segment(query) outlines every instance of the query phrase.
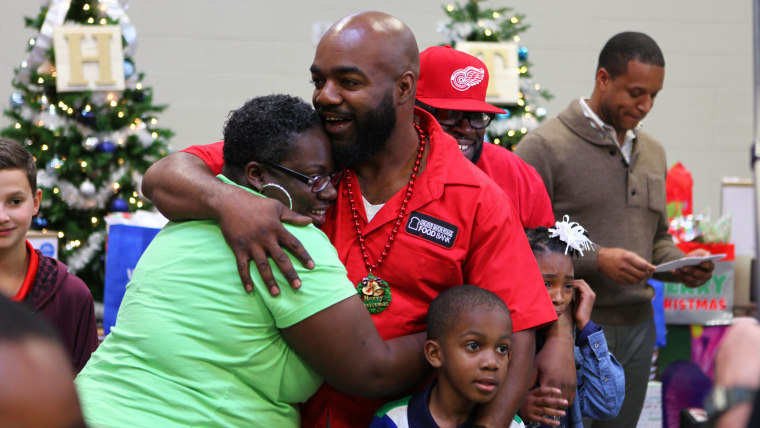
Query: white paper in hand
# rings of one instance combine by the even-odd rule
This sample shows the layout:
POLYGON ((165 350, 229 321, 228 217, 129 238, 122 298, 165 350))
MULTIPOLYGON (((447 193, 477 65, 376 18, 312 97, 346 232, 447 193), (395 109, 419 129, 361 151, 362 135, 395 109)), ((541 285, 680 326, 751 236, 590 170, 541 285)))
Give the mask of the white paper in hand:
POLYGON ((700 257, 686 257, 672 261, 661 264, 656 266, 655 272, 667 272, 688 266, 693 266, 698 265, 706 261, 715 261, 726 257, 726 254, 715 254, 710 256, 700 257))

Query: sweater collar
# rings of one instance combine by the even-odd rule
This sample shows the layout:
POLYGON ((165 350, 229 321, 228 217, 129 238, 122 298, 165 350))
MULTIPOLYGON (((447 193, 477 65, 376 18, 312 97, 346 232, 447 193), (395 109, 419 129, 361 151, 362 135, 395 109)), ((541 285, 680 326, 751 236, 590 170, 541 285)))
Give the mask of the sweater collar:
MULTIPOLYGON (((608 138, 605 127, 610 128, 609 125, 605 124, 594 112, 589 109, 594 116, 588 116, 582 107, 580 99, 573 99, 567 109, 558 114, 558 119, 577 135, 590 143, 601 146, 611 146, 620 147, 608 138), (589 123, 598 123, 598 126, 589 126, 589 123)), ((637 130, 628 130, 634 134, 632 136, 635 141, 637 130)))
POLYGON ((622 145, 617 140, 617 132, 613 127, 607 124, 593 111, 584 98, 580 98, 579 103, 581 110, 588 120, 590 125, 595 128, 600 129, 609 140, 619 147, 622 154, 627 164, 631 162, 631 156, 634 144, 640 124, 636 128, 627 130, 622 145))

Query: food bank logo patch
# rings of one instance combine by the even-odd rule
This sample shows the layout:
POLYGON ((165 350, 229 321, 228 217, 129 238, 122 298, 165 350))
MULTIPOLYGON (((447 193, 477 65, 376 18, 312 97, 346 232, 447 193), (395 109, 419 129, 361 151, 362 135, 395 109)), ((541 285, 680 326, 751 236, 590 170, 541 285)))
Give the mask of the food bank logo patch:
POLYGON ((472 87, 481 83, 485 74, 484 69, 477 68, 469 65, 468 67, 454 71, 451 76, 451 83, 454 88, 459 91, 465 91, 472 87))
POLYGON ((412 212, 409 216, 406 226, 406 232, 412 235, 419 237, 447 248, 452 248, 458 232, 458 227, 439 219, 417 212, 412 212))

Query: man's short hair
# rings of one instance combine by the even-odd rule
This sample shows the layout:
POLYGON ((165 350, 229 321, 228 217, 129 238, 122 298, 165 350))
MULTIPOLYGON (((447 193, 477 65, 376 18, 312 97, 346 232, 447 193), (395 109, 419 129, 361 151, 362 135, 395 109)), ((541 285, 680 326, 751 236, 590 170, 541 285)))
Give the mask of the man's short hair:
POLYGON ((28 339, 37 338, 48 340, 54 342, 59 343, 59 337, 55 330, 43 320, 29 310, 20 303, 14 302, 0 294, 0 344, 4 343, 19 343, 28 339))
POLYGON ((322 125, 318 115, 311 105, 296 97, 282 94, 275 94, 250 99, 240 108, 230 112, 223 132, 224 138, 223 155, 225 167, 233 175, 243 174, 246 164, 252 161, 277 163, 289 156, 295 145, 294 136, 322 125))
POLYGON ((600 53, 597 70, 604 67, 613 79, 626 73, 629 61, 635 60, 645 64, 664 67, 665 63, 663 54, 656 42, 649 36, 643 33, 637 32, 622 32, 609 39, 600 53))
POLYGON ((36 191, 37 187, 37 171, 34 158, 30 152, 21 144, 14 140, 8 139, 0 138, 0 170, 13 169, 20 169, 24 171, 26 175, 32 191, 36 191))
POLYGON ((456 325, 464 311, 477 310, 482 307, 495 308, 501 308, 509 317, 509 311, 504 301, 491 291, 472 285, 462 285, 447 289, 440 294, 431 302, 427 316, 427 339, 439 341, 456 325))

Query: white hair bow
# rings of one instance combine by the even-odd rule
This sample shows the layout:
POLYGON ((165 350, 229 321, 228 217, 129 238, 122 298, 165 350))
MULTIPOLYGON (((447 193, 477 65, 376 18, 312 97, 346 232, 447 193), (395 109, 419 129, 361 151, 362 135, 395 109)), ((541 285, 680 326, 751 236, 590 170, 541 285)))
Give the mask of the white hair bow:
POLYGON ((567 244, 565 251, 565 255, 571 247, 583 256, 583 250, 590 250, 594 244, 588 238, 585 234, 586 232, 584 228, 577 222, 569 222, 569 215, 564 215, 562 221, 555 221, 555 228, 549 228, 550 237, 557 237, 567 244))

